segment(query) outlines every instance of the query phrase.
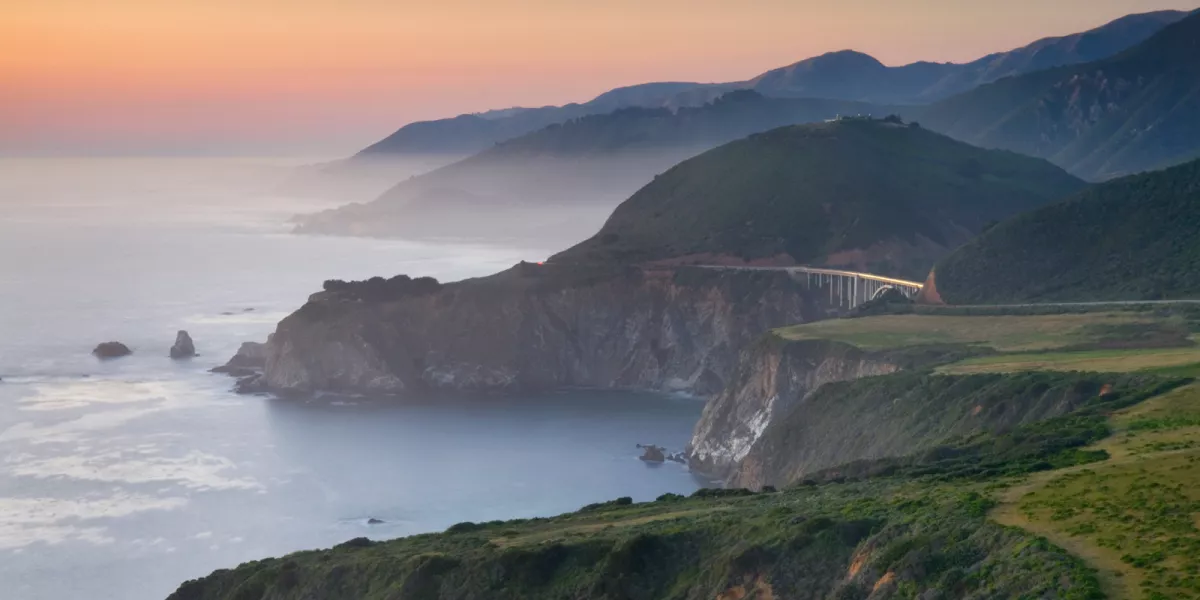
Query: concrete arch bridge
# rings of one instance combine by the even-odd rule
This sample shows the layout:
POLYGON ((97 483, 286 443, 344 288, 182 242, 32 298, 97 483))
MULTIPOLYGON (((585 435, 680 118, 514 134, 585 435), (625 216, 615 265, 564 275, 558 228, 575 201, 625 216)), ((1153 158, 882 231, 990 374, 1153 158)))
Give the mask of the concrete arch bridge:
POLYGON ((830 295, 830 304, 851 309, 865 302, 878 297, 889 290, 896 290, 911 298, 915 298, 921 291, 923 284, 919 282, 860 272, 832 269, 799 266, 801 267, 784 267, 795 279, 804 276, 809 287, 828 288, 830 295))
POLYGON ((830 306, 852 309, 892 289, 899 291, 909 298, 915 298, 921 291, 924 283, 861 272, 804 266, 770 267, 736 266, 714 266, 709 268, 740 270, 762 270, 785 271, 798 281, 803 277, 809 289, 828 289, 830 306))

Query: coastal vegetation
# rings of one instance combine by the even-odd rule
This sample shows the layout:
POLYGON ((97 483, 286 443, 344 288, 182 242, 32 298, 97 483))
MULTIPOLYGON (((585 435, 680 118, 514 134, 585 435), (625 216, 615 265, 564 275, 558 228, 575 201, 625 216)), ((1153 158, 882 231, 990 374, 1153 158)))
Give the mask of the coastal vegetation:
POLYGON ((1096 567, 1113 596, 1153 600, 1200 598, 1200 528, 1196 518, 1200 508, 1200 388, 1194 384, 1120 411, 1110 418, 1115 434, 1091 447, 1111 455, 1110 460, 1060 472, 1045 473, 1002 493, 1000 506, 994 516, 999 521, 1042 535, 1086 558, 1096 567))
MULTIPOLYGON (((1069 414, 1015 427, 1010 433, 977 435, 968 475, 989 462, 986 449, 1018 450, 1039 431, 1048 434, 1044 440, 1067 443, 1052 454, 1042 453, 1034 468, 1019 476, 1013 469, 1029 462, 1003 462, 1008 473, 986 472, 983 478, 997 505, 988 512, 993 521, 1041 536, 1095 567, 1104 597, 1153 599, 1200 598, 1197 557, 1200 546, 1200 496, 1193 491, 1200 475, 1200 384, 1187 383, 1200 372, 1200 358, 1187 333, 1195 328, 1195 319, 1185 310, 1178 314, 1138 312, 1027 316, 946 317, 905 315, 831 321, 784 329, 780 333, 799 340, 824 336, 856 341, 879 351, 928 342, 931 334, 940 342, 967 341, 987 345, 992 353, 934 367, 937 373, 987 373, 1005 386, 1040 380, 1044 385, 1025 389, 1044 389, 1070 381, 1105 381, 1106 393, 1085 402, 1069 414), (1140 381, 1151 385, 1133 394, 1115 398, 1111 392, 1126 385, 1118 382, 1140 381), (1132 347, 1098 350, 1123 339, 1132 347)), ((812 481, 859 476, 932 476, 944 480, 947 471, 929 467, 962 456, 941 451, 852 464, 818 473, 812 481)), ((808 402, 858 402, 858 393, 834 393, 835 386, 871 390, 890 387, 887 380, 895 378, 894 390, 883 394, 876 406, 905 401, 904 390, 937 380, 946 386, 960 378, 927 374, 883 377, 827 386, 808 402)), ((898 410, 915 424, 923 415, 957 423, 944 407, 934 411, 898 410)), ((784 435, 797 436, 802 428, 820 425, 795 423, 774 427, 784 435)), ((1000 395, 1017 401, 1023 396, 1013 388, 1000 395)), ((929 429, 946 431, 941 424, 929 429)))
POLYGON ((986 513, 992 503, 979 486, 889 480, 799 487, 779 492, 699 493, 690 498, 668 495, 649 503, 618 502, 548 519, 458 525, 445 532, 380 543, 357 539, 332 549, 252 562, 182 585, 171 600, 340 598, 407 600, 443 598, 549 599, 574 598, 634 599, 861 598, 934 593, 946 598, 1042 597, 1051 593, 1082 600, 1100 597, 1099 583, 1092 569, 1042 539, 989 522, 986 513))
POLYGON ((557 517, 454 525, 445 532, 376 543, 361 537, 331 549, 251 562, 181 585, 172 600, 347 598, 381 599, 470 598, 720 598, 1043 598, 1197 598, 1195 551, 1200 538, 1194 518, 1200 499, 1190 489, 1200 473, 1200 389, 1188 373, 1200 367, 1175 358, 1193 350, 1189 337, 1194 322, 1176 313, 1106 312, 1013 316, 890 315, 825 321, 776 330, 763 344, 809 344, 822 340, 872 353, 922 357, 900 372, 825 385, 769 426, 746 461, 757 469, 760 492, 736 488, 701 490, 689 498, 669 493, 650 503, 621 498, 557 517), (1002 372, 954 371, 976 364, 1008 364, 1002 372), (947 348, 982 353, 966 359, 947 348), (1122 339, 1133 348, 1106 349, 1122 339), (1053 370, 1055 360, 1074 368, 1053 370))
POLYGON ((347 298, 368 301, 381 301, 394 300, 401 297, 408 296, 424 295, 436 292, 441 288, 441 283, 431 277, 420 277, 414 278, 401 274, 386 279, 379 276, 359 281, 328 280, 323 283, 323 291, 341 295, 347 298))
POLYGON ((919 370, 827 384, 768 425, 742 468, 754 472, 756 484, 788 485, 804 479, 821 480, 890 476, 984 479, 1047 470, 1106 458, 1102 452, 1080 452, 1080 448, 1106 437, 1109 431, 1105 414, 1182 385, 1187 379, 1141 374, 1055 373, 1034 371, 1008 374, 938 375, 919 370))
POLYGON ((1190 322, 1186 317, 1134 311, 1098 311, 1090 312, 1036 315, 983 315, 979 316, 902 314, 852 319, 833 319, 779 329, 776 333, 787 340, 824 339, 844 342, 868 350, 882 350, 918 347, 937 344, 956 344, 976 347, 1000 353, 1018 353, 1070 349, 1074 350, 1133 346, 1156 347, 1189 345, 1190 322))

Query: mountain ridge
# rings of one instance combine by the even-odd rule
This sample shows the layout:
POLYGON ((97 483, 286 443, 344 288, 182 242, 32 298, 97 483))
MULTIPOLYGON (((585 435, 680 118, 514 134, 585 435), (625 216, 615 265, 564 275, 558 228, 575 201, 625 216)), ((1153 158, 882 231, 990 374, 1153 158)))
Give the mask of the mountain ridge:
POLYGON ((395 153, 452 152, 471 154, 506 139, 574 118, 632 106, 676 108, 701 105, 726 92, 747 87, 769 96, 788 97, 811 97, 894 104, 923 103, 938 100, 1014 73, 1027 72, 1057 65, 1087 62, 1108 56, 1139 43, 1164 26, 1185 17, 1184 11, 1160 11, 1128 15, 1084 32, 1040 39, 1020 48, 991 54, 967 63, 939 63, 923 61, 889 68, 868 55, 850 50, 826 53, 767 71, 735 83, 652 82, 614 88, 586 102, 555 106, 501 109, 437 120, 411 123, 361 151, 360 156, 395 153), (888 86, 898 88, 902 93, 889 91, 888 86))
POLYGON ((1002 79, 913 112, 927 126, 975 145, 1005 149, 1046 158, 1080 176, 1098 180, 1170 166, 1200 155, 1200 60, 1200 11, 1169 25, 1140 44, 1103 60, 1071 66, 1065 66, 1002 79))

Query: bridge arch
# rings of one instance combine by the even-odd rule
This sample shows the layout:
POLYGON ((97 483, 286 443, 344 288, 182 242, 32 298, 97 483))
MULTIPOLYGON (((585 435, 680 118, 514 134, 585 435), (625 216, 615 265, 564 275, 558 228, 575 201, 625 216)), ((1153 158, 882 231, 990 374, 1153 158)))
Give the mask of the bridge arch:
POLYGON ((874 300, 879 298, 889 291, 899 291, 907 296, 909 295, 908 291, 891 284, 886 284, 874 291, 874 292, 869 299, 874 300))

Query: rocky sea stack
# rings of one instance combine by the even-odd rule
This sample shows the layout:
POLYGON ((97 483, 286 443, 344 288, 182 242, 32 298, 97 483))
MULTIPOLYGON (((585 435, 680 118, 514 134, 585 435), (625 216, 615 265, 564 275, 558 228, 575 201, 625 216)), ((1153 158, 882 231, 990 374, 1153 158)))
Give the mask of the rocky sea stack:
POLYGON ((169 356, 173 359, 177 359, 190 358, 196 356, 196 353, 193 341, 188 332, 184 330, 179 330, 174 344, 169 351, 169 356))
POLYGON ((640 460, 651 463, 663 463, 666 459, 665 449, 662 448, 655 445, 640 445, 639 443, 638 448, 642 449, 643 453, 640 460))
POLYGON ((123 357, 132 354, 132 350, 122 343, 113 341, 102 343, 96 346, 92 353, 95 356, 102 359, 110 359, 123 357))

